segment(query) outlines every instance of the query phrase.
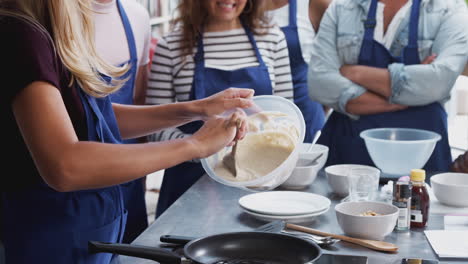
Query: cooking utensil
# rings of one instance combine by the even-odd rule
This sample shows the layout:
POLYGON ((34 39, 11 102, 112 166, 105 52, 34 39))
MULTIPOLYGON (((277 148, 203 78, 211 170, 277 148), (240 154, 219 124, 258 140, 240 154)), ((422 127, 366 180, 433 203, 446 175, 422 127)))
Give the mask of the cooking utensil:
POLYGON ((379 251, 392 252, 396 252, 399 247, 394 244, 382 241, 371 240, 354 238, 346 236, 333 234, 329 233, 298 225, 294 224, 287 223, 286 228, 307 233, 312 234, 323 236, 328 236, 342 240, 348 242, 356 244, 372 249, 379 251))
POLYGON ((181 257, 172 252, 157 248, 145 246, 113 243, 105 243, 93 241, 89 241, 89 253, 95 253, 104 252, 144 258, 154 260, 166 264, 192 263, 209 264, 236 264, 234 263, 257 264, 267 263, 271 264, 292 263, 312 263, 320 257, 322 253, 321 248, 312 242, 295 237, 283 234, 260 232, 237 232, 233 233, 227 233, 210 236, 194 240, 184 246, 184 257, 181 257))
POLYGON ((329 246, 335 243, 340 241, 340 239, 333 238, 329 236, 324 236, 326 237, 320 236, 318 236, 307 233, 297 233, 284 230, 282 230, 281 233, 288 234, 294 236, 296 236, 300 238, 312 240, 313 242, 317 243, 317 245, 324 247, 329 246))
MULTIPOLYGON (((223 158, 223 163, 226 167, 227 169, 231 171, 231 172, 235 177, 237 174, 237 168, 235 156, 236 156, 237 145, 238 141, 237 140, 235 141, 230 153, 223 158)), ((238 131, 240 129, 242 125, 242 121, 238 119, 237 121, 236 119, 236 125, 238 131)))
POLYGON ((316 132, 312 141, 312 143, 307 150, 307 152, 310 152, 317 141, 321 134, 321 130, 320 130, 316 131, 316 132))
POLYGON ((311 164, 315 162, 321 157, 323 156, 323 153, 321 153, 311 161, 308 161, 308 164, 311 164))
MULTIPOLYGON (((279 232, 285 228, 286 222, 282 220, 276 220, 263 225, 259 227, 254 230, 256 232, 270 232, 274 233, 279 232)), ((159 238, 161 242, 177 244, 178 245, 184 245, 193 240, 198 239, 195 237, 184 236, 172 235, 163 235, 159 238)))
POLYGON ((231 152, 225 156, 224 155, 223 162, 224 166, 235 176, 237 175, 236 164, 235 156, 237 148, 237 141, 236 141, 233 146, 231 152))

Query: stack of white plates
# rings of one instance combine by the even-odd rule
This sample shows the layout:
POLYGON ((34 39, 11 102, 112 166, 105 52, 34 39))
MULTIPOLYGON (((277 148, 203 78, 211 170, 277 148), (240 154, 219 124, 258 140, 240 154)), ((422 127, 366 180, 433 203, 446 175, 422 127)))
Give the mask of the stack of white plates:
POLYGON ((251 194, 241 197, 238 202, 244 212, 260 220, 265 221, 284 220, 288 222, 304 222, 313 220, 315 217, 325 213, 330 209, 331 201, 326 197, 318 194, 296 191, 270 191, 251 194))

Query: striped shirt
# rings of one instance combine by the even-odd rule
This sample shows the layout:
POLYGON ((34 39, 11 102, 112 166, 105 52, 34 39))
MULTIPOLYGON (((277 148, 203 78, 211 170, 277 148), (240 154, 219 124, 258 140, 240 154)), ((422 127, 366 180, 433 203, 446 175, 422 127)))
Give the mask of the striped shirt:
MULTIPOLYGON (((182 56, 183 47, 181 31, 177 30, 170 33, 159 40, 153 56, 147 91, 146 103, 151 105, 185 101, 189 100, 192 84, 195 66, 193 57, 196 52, 196 47, 190 56, 182 56)), ((205 67, 226 70, 235 70, 248 67, 258 66, 259 64, 253 48, 243 28, 219 32, 206 32, 203 37, 204 49, 205 67)), ((267 66, 273 89, 273 94, 293 100, 293 88, 287 44, 283 32, 277 27, 272 27, 263 35, 253 35, 263 60, 267 66)), ((150 136, 150 140, 159 141, 183 137, 180 131, 175 133, 173 129, 169 129, 150 136)))

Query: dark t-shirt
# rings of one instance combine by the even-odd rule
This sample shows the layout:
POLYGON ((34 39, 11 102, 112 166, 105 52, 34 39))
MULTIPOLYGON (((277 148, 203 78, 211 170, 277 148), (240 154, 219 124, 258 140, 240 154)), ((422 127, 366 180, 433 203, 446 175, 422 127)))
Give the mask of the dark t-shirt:
POLYGON ((69 86, 70 75, 55 52, 52 43, 46 34, 29 23, 19 19, 10 17, 0 17, 0 34, 1 38, 0 45, 0 75, 2 95, 0 97, 1 117, 0 121, 2 125, 1 132, 2 143, 1 152, 3 158, 0 182, 0 191, 11 191, 29 188, 43 182, 36 168, 16 123, 12 109, 12 104, 19 93, 27 86, 35 81, 42 81, 49 82, 59 90, 78 136, 82 140, 87 138, 86 122, 77 86, 69 86))

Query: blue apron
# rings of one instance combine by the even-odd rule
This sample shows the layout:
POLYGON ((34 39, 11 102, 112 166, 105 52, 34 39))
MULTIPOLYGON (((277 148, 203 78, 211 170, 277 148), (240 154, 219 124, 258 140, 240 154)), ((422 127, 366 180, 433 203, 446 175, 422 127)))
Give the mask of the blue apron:
MULTIPOLYGON (((43 182, 31 189, 3 194, 3 206, 2 239, 4 243, 6 252, 6 262, 18 264, 40 263, 57 264, 69 263, 94 264, 110 263, 113 254, 104 254, 88 255, 87 244, 89 240, 116 242, 122 241, 126 220, 126 212, 124 208, 121 189, 120 185, 98 189, 70 192, 57 192, 43 182)), ((118 127, 109 97, 101 98, 95 98, 84 93, 80 88, 76 86, 80 97, 86 117, 88 137, 88 141, 94 141, 117 144, 121 143, 118 127)))
MULTIPOLYGON (((144 178, 140 178, 121 185, 123 194, 125 208, 128 210, 127 225, 123 240, 124 243, 130 243, 142 232, 148 227, 147 213, 146 210, 144 184, 144 178)), ((130 55, 130 60, 120 66, 128 63, 131 67, 124 77, 129 78, 125 85, 115 93, 110 95, 111 101, 116 103, 133 105, 134 89, 138 67, 138 59, 136 45, 130 22, 126 13, 120 1, 117 1, 118 8, 122 21, 124 27, 130 55)), ((129 139, 127 140, 123 140, 123 143, 138 143, 137 139, 129 139)))
MULTIPOLYGON (((440 134, 442 138, 437 144, 433 153, 423 168, 429 171, 447 171, 451 162, 451 154, 448 142, 447 127, 447 116, 445 111, 439 103, 433 103, 428 105, 411 107, 401 111, 361 116, 358 120, 353 120, 342 114, 334 111, 325 125, 318 143, 329 146, 330 150, 327 165, 350 163, 357 164, 363 164, 375 166, 368 153, 363 140, 359 135, 361 131, 372 128, 389 127, 412 128, 429 130, 440 134)), ((364 24, 365 32, 360 52, 358 64, 382 68, 387 68, 389 64, 396 62, 404 63, 405 65, 420 64, 418 49, 418 25, 420 0, 413 0, 409 28, 409 40, 400 57, 395 57, 381 44, 374 40, 374 29, 376 25, 376 10, 378 0, 372 0, 367 19, 364 24)))
POLYGON ((306 124, 306 130, 304 142, 311 142, 315 133, 323 128, 325 116, 323 108, 320 104, 310 99, 308 91, 307 80, 308 64, 304 61, 301 49, 297 24, 297 0, 289 0, 289 25, 281 28, 285 35, 289 53, 292 77, 294 88, 294 102, 300 109, 304 117, 306 124))
MULTIPOLYGON (((264 62, 256 44, 253 34, 244 24, 243 27, 251 43, 260 66, 253 67, 249 67, 231 71, 209 68, 205 67, 203 44, 203 37, 200 35, 197 46, 197 52, 194 57, 195 67, 190 99, 193 100, 204 98, 231 87, 246 88, 255 88, 255 95, 271 95, 273 91, 269 74, 268 69, 264 62)), ((185 162, 176 166, 166 169, 164 175, 160 194, 157 205, 156 214, 157 218, 205 173, 200 163, 185 162)), ((185 133, 194 134, 201 126, 203 122, 197 121, 178 127, 185 133)))

